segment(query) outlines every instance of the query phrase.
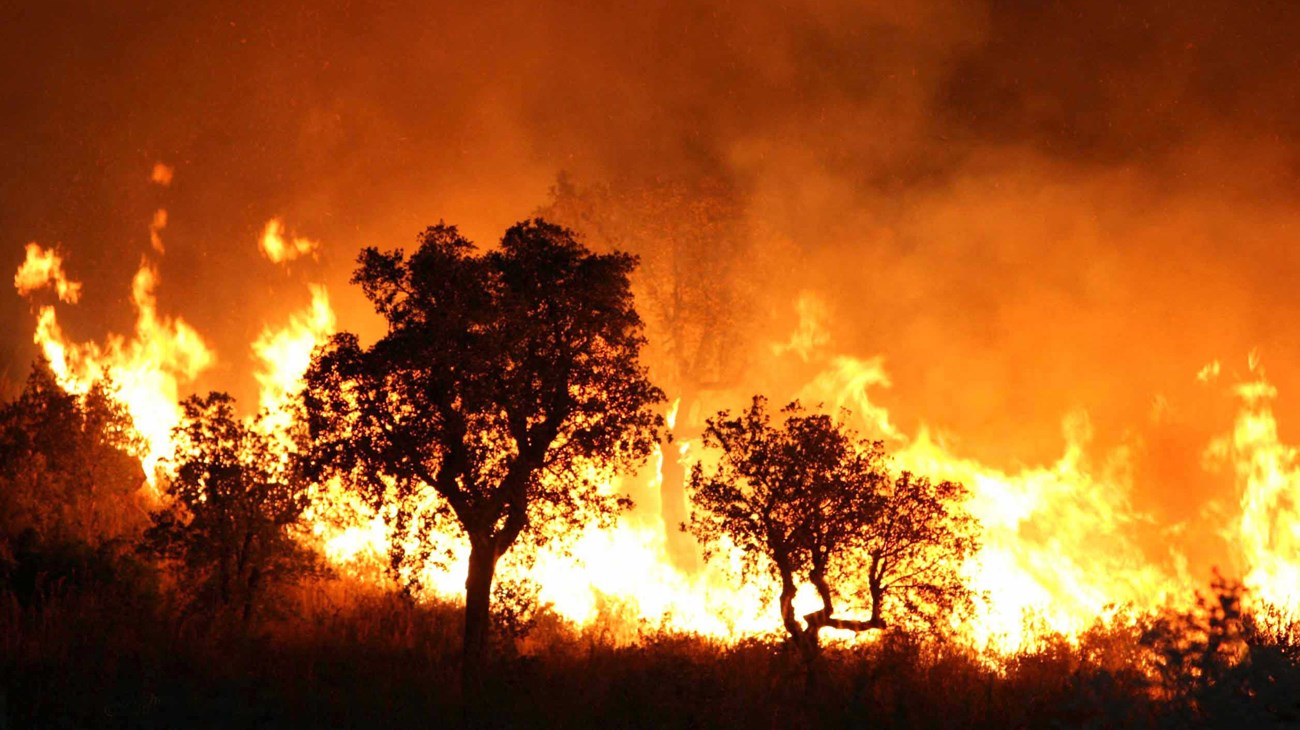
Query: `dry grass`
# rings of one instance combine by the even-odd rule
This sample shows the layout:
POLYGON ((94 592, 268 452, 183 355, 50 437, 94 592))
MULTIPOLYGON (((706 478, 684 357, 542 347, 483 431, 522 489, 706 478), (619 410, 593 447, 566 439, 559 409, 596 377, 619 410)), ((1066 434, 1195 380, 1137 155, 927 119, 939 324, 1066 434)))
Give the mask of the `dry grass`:
MULTIPOLYGON (((1290 718, 1285 691, 1299 677, 1290 647, 1259 646, 1259 669, 1234 667, 1197 696, 1158 691, 1132 658, 1142 654, 1137 623, 1098 628, 1081 642, 1047 641, 999 667, 961 648, 896 635, 852 649, 830 649, 812 673, 781 643, 752 641, 729 645, 696 637, 644 629, 633 643, 606 630, 579 630, 543 614, 516 652, 499 646, 487 688, 490 725, 515 728, 748 728, 853 727, 939 728, 1215 726, 1243 714, 1283 726, 1290 718), (1271 705, 1251 704, 1261 688, 1272 691, 1271 705)), ((62 588, 24 605, 11 594, 0 598, 0 728, 356 728, 457 727, 462 716, 457 657, 461 628, 458 606, 448 603, 414 604, 403 597, 325 582, 281 598, 279 612, 252 625, 187 610, 147 584, 110 590, 62 588)))

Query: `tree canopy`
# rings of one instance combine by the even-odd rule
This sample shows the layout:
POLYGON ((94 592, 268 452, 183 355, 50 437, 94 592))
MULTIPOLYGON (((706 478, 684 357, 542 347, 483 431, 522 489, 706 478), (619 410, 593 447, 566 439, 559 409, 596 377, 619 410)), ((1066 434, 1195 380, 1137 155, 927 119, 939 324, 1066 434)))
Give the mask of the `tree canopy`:
POLYGON ((138 494, 146 479, 138 461, 143 445, 124 407, 114 398, 112 383, 100 381, 85 395, 70 394, 60 386, 46 361, 35 362, 20 396, 0 409, 0 537, 10 538, 29 529, 42 541, 78 541, 92 544, 127 535, 144 524, 145 510, 138 494))
POLYGON ((819 632, 826 626, 857 631, 886 628, 888 614, 908 612, 935 617, 970 602, 957 571, 963 560, 976 549, 974 520, 959 509, 965 488, 950 482, 935 483, 906 473, 892 475, 881 443, 861 439, 841 422, 824 413, 807 413, 797 402, 786 406, 775 424, 763 398, 757 395, 748 409, 736 416, 724 411, 708 421, 702 442, 719 453, 716 465, 695 464, 690 480, 691 520, 685 527, 712 552, 724 539, 742 551, 746 579, 765 573, 779 582, 781 619, 792 640, 808 657, 817 653, 819 632), (793 604, 800 582, 814 587, 822 607, 799 620, 793 604), (836 601, 867 607, 869 619, 846 619, 836 615, 836 601))
POLYGON ((312 570, 316 566, 313 554, 299 542, 291 531, 307 504, 307 486, 286 451, 286 434, 274 434, 236 416, 233 397, 214 391, 206 397, 193 396, 182 402, 183 418, 173 435, 176 452, 165 490, 172 503, 153 515, 153 524, 146 533, 146 543, 156 553, 182 564, 198 599, 211 605, 236 608, 247 621, 267 588, 312 570))
POLYGON ((389 325, 386 335, 366 349, 352 333, 341 333, 316 352, 308 372, 305 398, 317 475, 343 472, 390 521, 401 539, 394 539, 393 564, 415 579, 430 554, 430 531, 453 518, 469 539, 470 551, 466 590, 465 661, 467 681, 476 681, 485 649, 491 588, 497 560, 524 534, 541 541, 594 520, 609 520, 625 500, 602 491, 591 470, 631 467, 649 455, 662 420, 652 410, 664 397, 649 381, 639 359, 645 340, 628 281, 636 258, 622 253, 594 254, 579 243, 571 231, 538 219, 515 225, 506 232, 498 248, 482 254, 452 226, 439 223, 420 234, 416 252, 363 250, 353 278, 389 325))

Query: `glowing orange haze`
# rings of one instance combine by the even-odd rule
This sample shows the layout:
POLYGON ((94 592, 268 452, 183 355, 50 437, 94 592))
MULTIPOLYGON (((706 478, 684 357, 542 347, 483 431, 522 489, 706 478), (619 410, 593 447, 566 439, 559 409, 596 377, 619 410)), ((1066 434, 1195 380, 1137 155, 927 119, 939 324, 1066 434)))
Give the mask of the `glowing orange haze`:
MULTIPOLYGON (((1152 519, 1133 507, 1134 474, 1122 449, 1100 463, 1087 456, 1092 427, 1085 412, 1063 416, 1064 449, 1055 462, 1007 471, 962 456, 922 425, 915 434, 903 433, 871 396, 890 382, 883 358, 862 359, 838 355, 827 333, 826 310, 817 295, 807 291, 789 305, 800 315, 795 331, 771 334, 771 358, 796 358, 817 370, 794 394, 806 401, 851 408, 863 432, 888 441, 899 467, 967 484, 974 494, 969 507, 983 524, 983 549, 963 570, 970 586, 988 597, 977 618, 959 629, 976 645, 1013 650, 1046 629, 1072 635, 1124 605, 1145 609, 1187 599, 1203 578, 1175 548, 1158 564, 1147 558, 1134 530, 1152 519)), ((528 574, 561 615, 582 623, 616 607, 622 616, 723 637, 774 630, 779 624, 758 587, 736 585, 734 556, 696 570, 681 570, 668 559, 668 526, 651 499, 611 531, 590 530, 574 537, 570 556, 548 551, 528 574)), ((108 336, 103 342, 74 342, 64 335, 53 303, 36 307, 35 338, 65 389, 84 393, 97 379, 111 378, 150 448, 143 462, 151 484, 170 453, 169 434, 181 415, 176 402, 218 358, 204 337, 181 317, 159 313, 154 292, 160 284, 156 262, 146 255, 133 281, 130 295, 137 317, 133 334, 108 336)), ((1280 442, 1270 403, 1277 393, 1252 355, 1247 378, 1229 386, 1241 402, 1239 417, 1200 453, 1204 467, 1232 473, 1237 493, 1220 496, 1228 515, 1221 537, 1241 554, 1225 557, 1244 567, 1244 578, 1254 597, 1295 611, 1300 606, 1300 506, 1292 496, 1300 485, 1296 448, 1280 442)), ((309 286, 310 302, 278 327, 266 326, 251 346, 258 364, 259 407, 273 413, 272 426, 289 417, 284 406, 299 386, 313 348, 336 329, 335 315, 325 285, 309 286)), ((357 575, 377 575, 390 539, 381 519, 348 495, 342 484, 319 486, 309 516, 314 535, 333 564, 357 575)), ((30 297, 49 287, 65 305, 76 305, 82 285, 70 276, 58 252, 32 243, 13 281, 19 294, 30 297)), ((316 242, 286 236, 282 220, 269 220, 257 245, 270 262, 286 262, 315 251, 316 242)), ((464 555, 443 570, 423 576, 431 591, 455 596, 463 591, 464 555)), ((679 453, 657 454, 648 466, 650 494, 661 483, 663 459, 694 459, 691 443, 678 441, 679 453)), ((150 228, 153 256, 162 256, 166 211, 159 210, 150 228)), ((1222 370, 1216 361, 1196 376, 1214 388, 1222 370)), ((171 169, 160 164, 152 177, 160 186, 171 182, 171 169)), ((702 420, 703 414, 677 414, 675 404, 669 417, 702 420)), ((460 536, 448 535, 454 555, 460 536)))

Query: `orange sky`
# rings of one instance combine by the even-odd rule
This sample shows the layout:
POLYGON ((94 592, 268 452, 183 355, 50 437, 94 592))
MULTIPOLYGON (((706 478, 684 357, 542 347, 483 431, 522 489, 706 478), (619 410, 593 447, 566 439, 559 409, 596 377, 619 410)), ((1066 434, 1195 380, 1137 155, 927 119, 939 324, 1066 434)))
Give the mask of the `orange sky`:
MULTIPOLYGON (((126 11, 66 2, 8 11, 0 30, 0 240, 11 272, 29 241, 61 245, 70 275, 85 282, 82 302, 63 316, 72 334, 86 339, 130 328, 129 281, 149 243, 152 211, 169 210, 159 308, 183 315, 216 346, 218 363, 196 387, 229 389, 244 400, 254 393, 247 345, 264 326, 307 304, 306 280, 327 281, 345 329, 374 326, 346 277, 361 245, 408 246, 421 227, 446 218, 483 243, 538 207, 561 169, 585 183, 652 176, 726 179, 781 259, 759 258, 782 273, 760 304, 785 340, 801 290, 824 299, 835 351, 864 357, 883 355, 894 385, 878 396, 908 433, 923 421, 948 433, 962 452, 998 464, 1037 463, 1060 454, 1062 416, 1080 408, 1090 414, 1099 451, 1123 443, 1141 444, 1144 495, 1176 516, 1214 488, 1198 465, 1206 441, 1230 427, 1233 402, 1224 392, 1255 347, 1279 392, 1284 437, 1300 391, 1300 343, 1290 332, 1300 306, 1297 183, 1300 124, 1300 7, 1279 3, 1246 8, 1235 2, 1140 2, 1109 9, 1092 2, 908 3, 797 2, 762 10, 749 3, 661 3, 589 12, 561 3, 328 3, 135 3, 126 11), (268 219, 279 216, 296 233, 320 241, 319 258, 277 268, 260 258, 257 242, 268 219), (1225 381, 1206 387, 1194 374, 1214 358, 1224 362, 1225 381), (170 187, 148 182, 157 161, 175 168, 170 187)), ((33 355, 30 303, 11 294, 0 298, 2 373, 20 381, 33 355)))

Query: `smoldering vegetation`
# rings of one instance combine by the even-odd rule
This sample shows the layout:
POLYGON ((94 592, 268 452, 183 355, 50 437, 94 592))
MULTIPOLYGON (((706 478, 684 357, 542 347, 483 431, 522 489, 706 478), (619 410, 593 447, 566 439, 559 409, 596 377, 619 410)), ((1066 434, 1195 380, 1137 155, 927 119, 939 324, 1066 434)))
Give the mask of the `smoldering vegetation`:
MULTIPOLYGON (((929 424, 969 457, 997 466, 1048 463, 1060 453, 1062 415, 1087 410, 1099 454, 1117 446, 1134 455, 1134 504, 1166 529, 1146 541, 1154 554, 1176 540, 1199 574, 1234 548, 1220 528, 1234 486, 1200 468, 1204 448, 1231 420, 1194 375, 1210 361, 1239 362, 1258 347, 1279 390, 1278 412, 1294 411, 1299 353, 1288 326, 1300 304, 1294 289, 1300 11, 1286 3, 965 3, 919 0, 873 5, 822 0, 781 4, 665 2, 633 9, 504 2, 474 7, 410 2, 47 4, 9 11, 1 34, 0 235, 16 253, 27 240, 62 244, 86 290, 65 321, 83 341, 132 328, 125 284, 150 243, 146 223, 161 206, 169 211, 163 310, 184 313, 222 355, 192 389, 223 388, 252 403, 256 386, 243 353, 261 329, 293 308, 281 285, 307 279, 331 286, 343 327, 372 336, 377 325, 346 280, 358 246, 409 241, 410 233, 444 215, 481 241, 535 208, 585 232, 592 244, 632 250, 660 274, 640 283, 655 379, 705 412, 738 393, 788 393, 808 375, 771 371, 771 346, 788 340, 803 291, 825 303, 824 337, 836 353, 888 362, 893 388, 873 395, 905 434, 929 424), (322 245, 318 256, 279 268, 260 262, 255 242, 265 221, 279 215, 322 245), (683 283, 685 309, 652 311, 653 286, 683 283), (145 183, 159 161, 175 170, 166 185, 145 183)), ((306 560, 240 606, 222 605, 220 587, 197 590, 177 564, 147 550, 148 510, 124 485, 139 483, 129 444, 69 438, 110 416, 69 410, 7 460, 0 568, 0 727, 346 727, 456 725, 460 717, 458 608, 353 585, 306 560)), ((1195 609, 1102 621, 1077 642, 1051 637, 997 661, 930 637, 894 632, 854 648, 829 648, 815 676, 776 637, 725 645, 610 615, 576 628, 536 604, 499 614, 487 695, 503 726, 1165 726, 1297 723, 1296 635, 1284 617, 1242 613, 1234 586, 1223 585, 1195 609)), ((0 297, 0 396, 18 403, 33 350, 28 302, 0 297)), ((689 567, 692 545, 674 532, 673 560, 689 567)))
MULTIPOLYGON (((870 726, 895 728, 1114 727, 1290 727, 1300 719, 1300 678, 1294 632, 1262 631, 1252 618, 1216 613, 1101 622, 1076 643, 1051 635, 1013 656, 995 658, 899 632, 855 648, 829 648, 812 676, 792 648, 771 638, 730 644, 623 623, 615 609, 594 624, 578 629, 541 610, 519 634, 501 633, 484 691, 492 711, 487 726, 555 728, 613 726, 637 728, 870 726)), ((9 727, 233 728, 461 727, 464 707, 459 688, 460 606, 435 601, 417 604, 395 595, 320 585, 281 598, 278 614, 249 625, 229 617, 196 617, 178 609, 144 574, 129 582, 115 576, 111 589, 92 587, 92 574, 81 572, 43 586, 37 603, 24 603, 9 589, 1 616, 3 717, 9 727)))

